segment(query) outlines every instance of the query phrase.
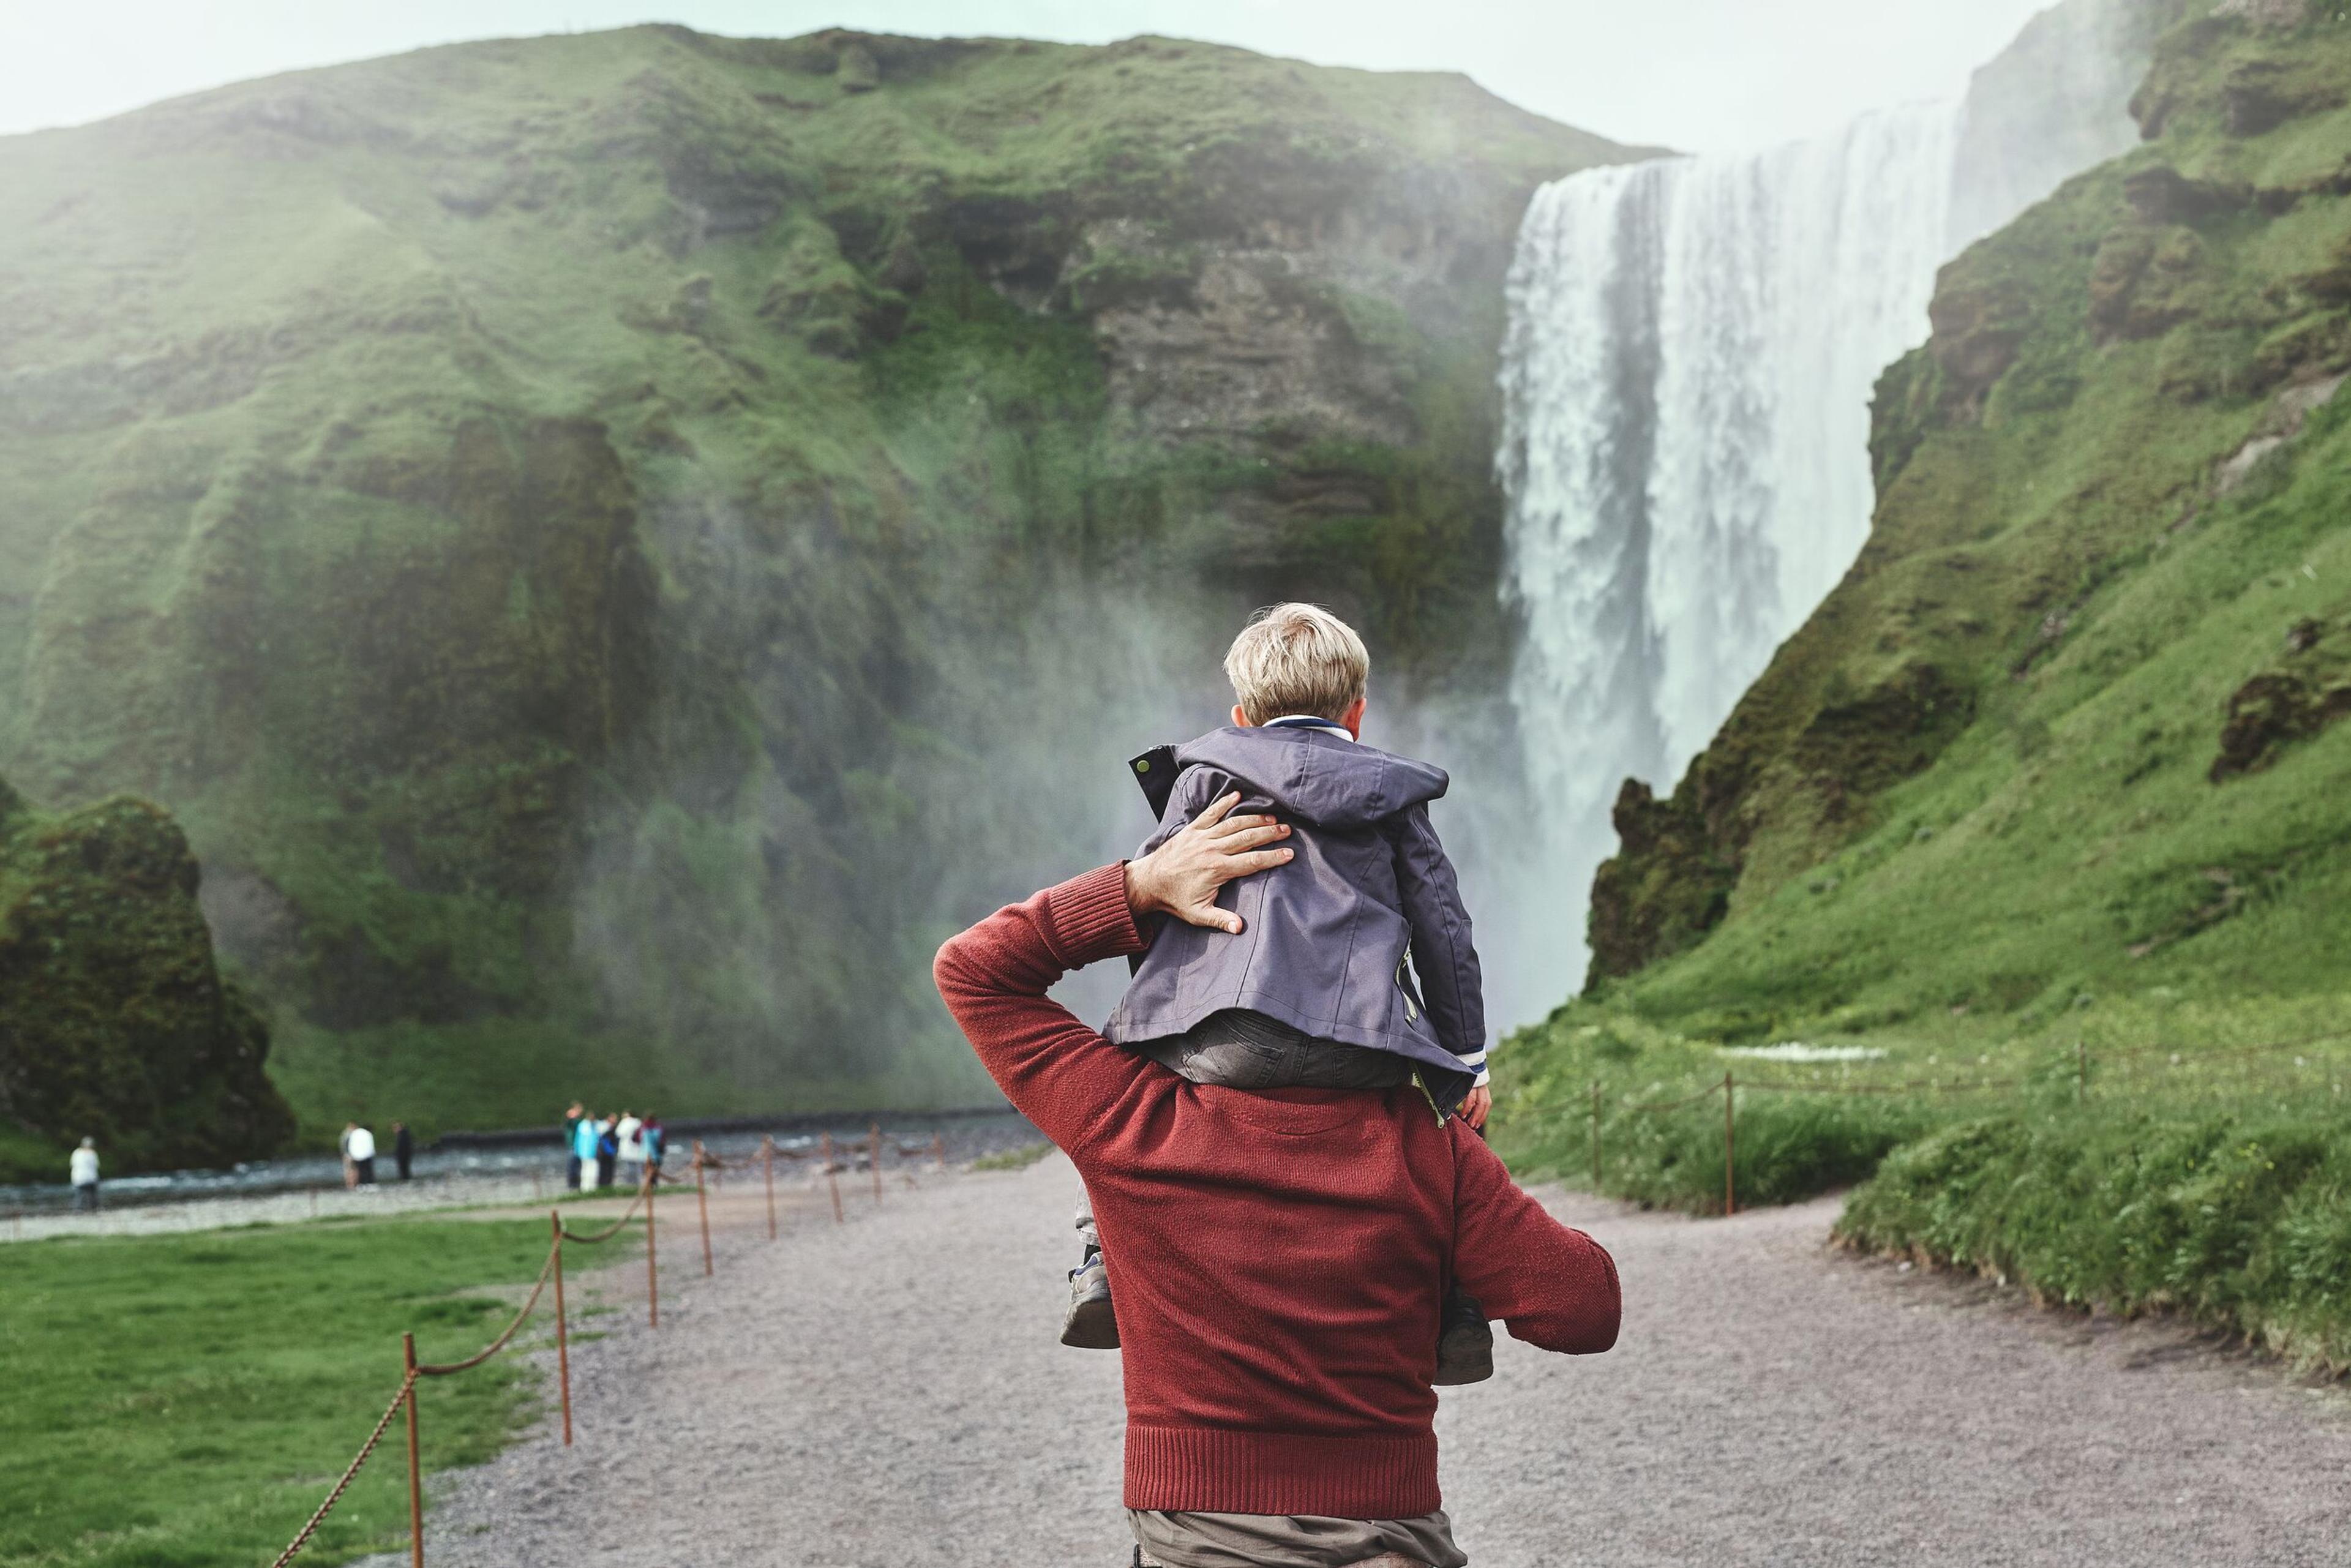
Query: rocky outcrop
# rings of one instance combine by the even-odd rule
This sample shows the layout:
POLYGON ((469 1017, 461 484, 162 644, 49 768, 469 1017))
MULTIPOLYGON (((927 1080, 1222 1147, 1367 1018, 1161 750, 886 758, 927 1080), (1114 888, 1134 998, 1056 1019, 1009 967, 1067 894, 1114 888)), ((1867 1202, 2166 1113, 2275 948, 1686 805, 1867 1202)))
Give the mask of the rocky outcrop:
POLYGON ((2276 665, 2248 679, 2230 698, 2217 755, 2208 773, 2214 784, 2273 765, 2289 746, 2309 739, 2351 714, 2351 624, 2306 617, 2290 629, 2276 665))
POLYGON ((96 1138, 111 1172, 218 1165, 274 1153, 292 1135, 293 1119, 264 1072, 269 1032, 244 994, 220 977, 197 897, 198 868, 183 835, 164 813, 144 801, 120 797, 53 817, 36 811, 0 784, 0 1117, 57 1151, 51 1165, 16 1174, 47 1181, 62 1180, 66 1150, 84 1135, 96 1138))
POLYGON ((2138 128, 2124 107, 2146 71, 2157 38, 2195 4, 2195 0, 2069 0, 2034 16, 2011 45, 1971 77, 1955 167, 1950 227, 1955 247, 1980 237, 2053 191, 2067 178, 2128 150, 2138 139, 2138 128))
POLYGON ((2290 28, 2299 26, 2307 22, 2311 14, 2310 0, 2220 0, 2214 7, 2214 16, 2242 17, 2259 26, 2273 28, 2290 28))
POLYGON ((1596 977, 1631 975, 1664 956, 1689 947, 1724 918, 1741 869, 1738 857, 1745 837, 1735 823, 1708 821, 1698 802, 1677 793, 1661 801, 1638 779, 1626 779, 1614 807, 1613 822, 1619 839, 1619 853, 1602 865, 1594 879, 1588 927, 1592 970, 1596 977))

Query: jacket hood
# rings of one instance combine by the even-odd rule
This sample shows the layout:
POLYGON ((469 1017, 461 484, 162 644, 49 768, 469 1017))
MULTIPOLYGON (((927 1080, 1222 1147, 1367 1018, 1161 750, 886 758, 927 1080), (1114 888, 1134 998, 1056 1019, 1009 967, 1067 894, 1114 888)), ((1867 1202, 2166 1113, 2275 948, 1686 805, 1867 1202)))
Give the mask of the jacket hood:
POLYGON ((1414 806, 1444 797, 1450 781, 1445 771, 1431 765, 1390 754, 1325 730, 1302 727, 1226 727, 1215 730, 1177 748, 1178 767, 1203 765, 1217 768, 1261 792, 1281 810, 1311 823, 1340 828, 1364 827, 1414 806))

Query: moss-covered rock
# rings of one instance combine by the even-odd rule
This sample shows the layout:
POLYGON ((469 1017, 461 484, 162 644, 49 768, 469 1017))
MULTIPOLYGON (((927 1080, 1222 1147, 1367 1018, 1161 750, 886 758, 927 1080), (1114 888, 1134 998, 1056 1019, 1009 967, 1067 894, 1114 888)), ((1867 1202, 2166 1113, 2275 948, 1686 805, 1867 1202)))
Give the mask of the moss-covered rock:
POLYGON ((293 1133, 292 1116, 264 1072, 269 1036, 262 1019, 239 990, 220 977, 197 898, 198 867, 183 836, 164 812, 145 801, 121 796, 57 815, 40 814, 0 783, 0 1114, 36 1144, 54 1146, 55 1158, 35 1165, 23 1139, 5 1140, 12 1176, 60 1181, 67 1150, 82 1136, 95 1137, 112 1172, 224 1164, 276 1152, 293 1133))

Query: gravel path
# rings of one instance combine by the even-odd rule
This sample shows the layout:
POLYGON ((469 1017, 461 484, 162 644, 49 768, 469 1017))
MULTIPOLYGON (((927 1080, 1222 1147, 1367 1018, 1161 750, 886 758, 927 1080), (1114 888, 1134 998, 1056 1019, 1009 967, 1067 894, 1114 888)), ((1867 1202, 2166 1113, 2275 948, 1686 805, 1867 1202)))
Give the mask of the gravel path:
MULTIPOLYGON (((1494 1382, 1447 1393, 1439 1423, 1448 1504, 1478 1568, 1571 1564, 2351 1564, 2351 1402, 2163 1326, 2095 1324, 2034 1311, 2011 1291, 1844 1258, 1823 1247, 1834 1201, 1698 1223, 1554 1193, 1552 1208, 1612 1248, 1626 1280, 1626 1334, 1610 1355, 1570 1360, 1504 1342, 1494 1382)), ((847 1227, 803 1206, 781 1244, 768 1245, 752 1197, 728 1196, 715 1282, 692 1272, 684 1227, 665 1222, 664 1326, 653 1334, 624 1312, 609 1336, 574 1349, 579 1444, 567 1454, 546 1429, 489 1467, 444 1479, 428 1522, 428 1560, 438 1565, 643 1564, 644 1568, 969 1568, 998 1563, 1109 1568, 1128 1555, 1117 1496, 1121 1417, 1115 1356, 1064 1351, 1052 1342, 1074 1174, 1058 1155, 1025 1172, 945 1176, 873 1205, 852 1188, 847 1227)), ((606 1281, 616 1306, 642 1301, 625 1270, 606 1281)))

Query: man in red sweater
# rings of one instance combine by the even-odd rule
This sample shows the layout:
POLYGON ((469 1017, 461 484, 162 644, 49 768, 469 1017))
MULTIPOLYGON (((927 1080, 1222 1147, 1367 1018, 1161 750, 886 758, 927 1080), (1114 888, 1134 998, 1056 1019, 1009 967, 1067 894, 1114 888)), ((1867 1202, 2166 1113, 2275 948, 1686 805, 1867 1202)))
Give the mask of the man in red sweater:
POLYGON ((1138 919, 1166 916, 1229 930, 1237 917, 1215 903, 1222 883, 1285 862, 1287 829, 1269 817, 1234 816, 1229 796, 1145 858, 1093 871, 1000 911, 943 946, 934 974, 949 1009, 1006 1096, 1068 1155, 1086 1182, 1113 1277, 1128 1416, 1124 1493, 1142 1562, 1176 1568, 1340 1568, 1364 1563, 1461 1566, 1437 1486, 1433 1377, 1443 1291, 1456 1279, 1520 1341, 1571 1354, 1608 1350, 1617 1333, 1621 1301, 1613 1260, 1590 1237, 1561 1226, 1513 1184, 1499 1159, 1458 1119, 1439 1120, 1418 1089, 1241 1091, 1191 1083, 1085 1026, 1045 994, 1066 972, 1145 947, 1138 919))

